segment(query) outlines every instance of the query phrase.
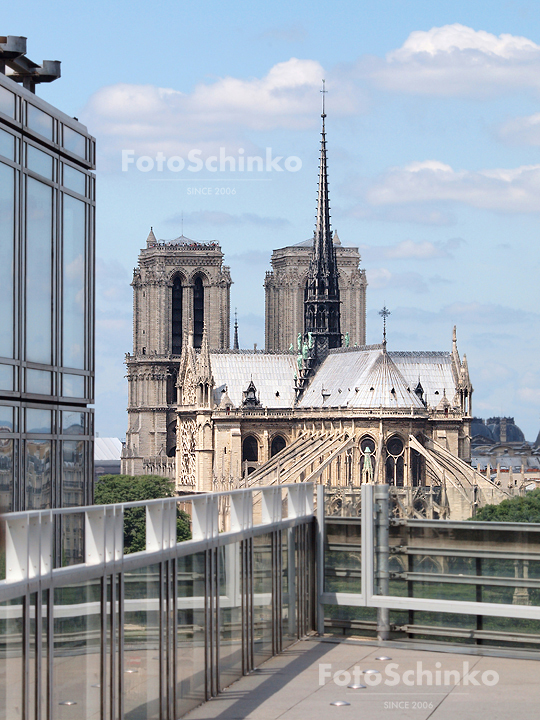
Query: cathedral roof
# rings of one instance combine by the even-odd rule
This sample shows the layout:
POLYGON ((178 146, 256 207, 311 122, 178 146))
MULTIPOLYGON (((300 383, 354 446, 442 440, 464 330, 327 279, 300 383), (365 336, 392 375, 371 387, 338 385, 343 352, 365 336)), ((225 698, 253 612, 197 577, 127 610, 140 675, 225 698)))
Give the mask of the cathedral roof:
POLYGON ((345 406, 353 408, 398 408, 405 409, 413 407, 424 410, 423 404, 414 391, 414 386, 407 382, 391 357, 382 346, 373 346, 346 353, 337 352, 329 354, 320 367, 299 403, 299 407, 326 407, 345 406))
POLYGON ((415 389, 419 380, 424 391, 424 400, 431 406, 436 407, 445 393, 450 402, 457 390, 452 368, 452 356, 450 352, 427 351, 401 352, 391 351, 389 354, 410 387, 415 389))
MULTIPOLYGON (((299 402, 298 407, 329 407, 374 408, 425 409, 415 390, 420 380, 428 405, 435 408, 445 396, 450 404, 456 390, 452 370, 452 355, 448 352, 386 352, 381 344, 359 348, 338 349, 330 352, 311 380, 299 402)), ((236 352, 210 352, 211 366, 215 382, 215 403, 219 404, 225 386, 233 406, 241 406, 244 392, 252 377, 260 397, 261 406, 272 408, 291 408, 295 404, 294 378, 298 371, 296 357, 292 354, 271 354, 240 351, 236 352)))
POLYGON ((227 385, 228 394, 235 407, 243 404, 243 393, 252 379, 260 399, 261 406, 275 408, 292 407, 295 399, 294 382, 294 377, 297 372, 297 364, 295 356, 291 354, 237 353, 214 353, 210 352, 212 372, 215 380, 215 392, 219 404, 222 388, 227 385))

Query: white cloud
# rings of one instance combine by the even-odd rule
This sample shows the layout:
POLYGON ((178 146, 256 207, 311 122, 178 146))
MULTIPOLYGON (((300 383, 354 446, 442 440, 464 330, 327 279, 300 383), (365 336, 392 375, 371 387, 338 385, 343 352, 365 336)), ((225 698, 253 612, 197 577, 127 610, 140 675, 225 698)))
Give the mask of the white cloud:
POLYGON ((540 165, 523 166, 515 168, 498 168, 475 171, 461 170, 457 171, 448 165, 432 160, 422 162, 416 162, 406 166, 391 168, 366 190, 364 181, 360 182, 366 202, 373 206, 386 206, 410 203, 456 202, 479 208, 505 212, 522 213, 540 212, 540 204, 538 200, 540 190, 540 165))
POLYGON ((503 124, 499 130, 499 136, 503 139, 512 142, 536 146, 540 145, 540 112, 530 116, 520 117, 511 120, 503 124))
POLYGON ((100 139, 100 153, 107 155, 124 148, 134 149, 137 154, 155 155, 159 150, 167 156, 180 155, 185 158, 190 149, 200 149, 204 157, 215 152, 222 145, 229 151, 242 146, 249 152, 255 148, 248 136, 250 131, 269 131, 279 129, 297 130, 314 126, 319 120, 321 78, 328 76, 333 91, 333 112, 337 115, 358 112, 360 91, 352 92, 349 81, 325 72, 316 60, 293 58, 274 65, 264 77, 247 79, 227 76, 208 83, 199 83, 189 94, 170 88, 162 88, 152 85, 118 84, 102 88, 92 95, 80 116, 100 139))
POLYGON ((478 31, 457 23, 424 31, 413 31, 402 46, 388 53, 385 59, 367 58, 359 60, 358 69, 361 75, 369 78, 377 85, 387 89, 421 94, 486 96, 502 90, 513 90, 519 87, 540 88, 540 45, 525 37, 502 34, 497 36, 482 30, 478 31))
POLYGON ((411 33, 401 48, 391 52, 386 56, 390 60, 407 61, 419 53, 427 53, 432 56, 442 53, 449 53, 456 50, 476 50, 487 55, 492 55, 508 59, 515 57, 520 57, 522 53, 540 50, 540 46, 525 37, 502 34, 498 37, 485 31, 476 31, 466 26, 457 23, 438 28, 434 27, 428 31, 415 31, 411 33))

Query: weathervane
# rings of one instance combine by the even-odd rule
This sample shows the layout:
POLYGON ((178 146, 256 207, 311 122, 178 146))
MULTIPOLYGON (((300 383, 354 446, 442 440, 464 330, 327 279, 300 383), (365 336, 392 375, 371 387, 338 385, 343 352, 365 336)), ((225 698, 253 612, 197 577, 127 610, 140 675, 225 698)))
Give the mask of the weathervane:
POLYGON ((324 119, 326 117, 325 110, 325 95, 328 91, 325 90, 325 79, 323 79, 322 82, 322 90, 320 91, 322 95, 322 113, 321 117, 324 119))
POLYGON ((379 311, 379 315, 383 318, 383 342, 385 346, 386 344, 386 320, 387 318, 391 313, 387 308, 385 305, 381 311, 379 311))

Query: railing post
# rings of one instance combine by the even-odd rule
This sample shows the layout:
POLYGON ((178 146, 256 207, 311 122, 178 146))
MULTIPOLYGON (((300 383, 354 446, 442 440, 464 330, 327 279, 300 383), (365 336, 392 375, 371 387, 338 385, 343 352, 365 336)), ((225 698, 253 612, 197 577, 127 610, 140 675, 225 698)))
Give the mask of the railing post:
POLYGON ((324 633, 324 605, 322 602, 322 595, 324 591, 325 569, 324 544, 325 540, 325 519, 324 496, 325 486, 321 484, 316 485, 317 499, 317 509, 316 540, 316 567, 317 571, 316 582, 317 591, 316 608, 316 613, 317 633, 322 636, 324 633))
POLYGON ((261 489, 261 514, 262 524, 271 524, 281 521, 282 517, 282 512, 281 487, 270 486, 261 489))
POLYGON ((97 509, 85 512, 85 563, 88 565, 95 565, 104 564, 106 560, 105 554, 106 538, 106 509, 99 505, 97 509))
POLYGON ((28 514, 21 517, 10 519, 9 514, 5 517, 6 537, 6 581, 18 581, 41 577, 48 575, 52 572, 53 527, 51 511, 44 511, 37 515, 32 516, 28 514))
POLYGON ((307 515, 312 515, 314 510, 313 495, 313 487, 312 483, 304 483, 300 482, 293 487, 288 487, 288 517, 293 518, 303 517, 307 515))
POLYGON ((231 501, 230 512, 230 525, 231 531, 236 532, 251 529, 253 526, 253 504, 251 492, 242 492, 238 493, 232 493, 230 497, 231 501))
POLYGON ((193 513, 192 520, 192 536, 194 540, 200 540, 209 539, 217 537, 219 532, 218 517, 218 497, 215 495, 206 494, 192 499, 192 509, 193 513))
MULTIPOLYGON (((389 485, 379 485, 374 487, 376 534, 377 572, 377 594, 385 596, 389 594, 389 485)), ((389 608, 377 608, 377 636, 380 641, 384 641, 389 639, 390 635, 389 612, 389 608)))
POLYGON ((22 518, 10 520, 8 515, 5 520, 6 526, 6 579, 10 581, 17 581, 27 579, 29 575, 29 539, 30 519, 28 515, 22 518))
POLYGON ((164 499, 160 502, 156 503, 154 502, 146 506, 146 552, 153 552, 173 547, 176 543, 176 500, 172 498, 170 499, 164 499))

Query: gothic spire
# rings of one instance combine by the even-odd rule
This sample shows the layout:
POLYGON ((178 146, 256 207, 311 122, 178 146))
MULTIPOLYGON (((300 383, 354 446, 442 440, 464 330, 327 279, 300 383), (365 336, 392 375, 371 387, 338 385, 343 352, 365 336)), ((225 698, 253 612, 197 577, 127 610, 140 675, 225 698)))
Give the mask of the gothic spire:
POLYGON ((234 332, 234 336, 233 349, 235 350, 239 350, 238 326, 237 316, 237 312, 235 308, 235 315, 234 332))
POLYGON ((325 121, 326 116, 325 109, 325 82, 323 79, 322 100, 322 123, 318 191, 316 225, 314 237, 314 260, 319 270, 326 274, 335 274, 335 256, 330 219, 329 189, 328 184, 325 121))
POLYGON ((213 382, 209 349, 208 335, 207 330, 206 323, 204 323, 203 328, 201 347, 198 364, 199 376, 199 382, 213 382))
POLYGON ((337 263, 330 221, 330 216, 325 121, 325 84, 323 79, 322 125, 317 206, 316 224, 305 295, 305 317, 304 326, 305 332, 310 332, 315 340, 315 354, 341 346, 340 313, 340 305, 337 263))

